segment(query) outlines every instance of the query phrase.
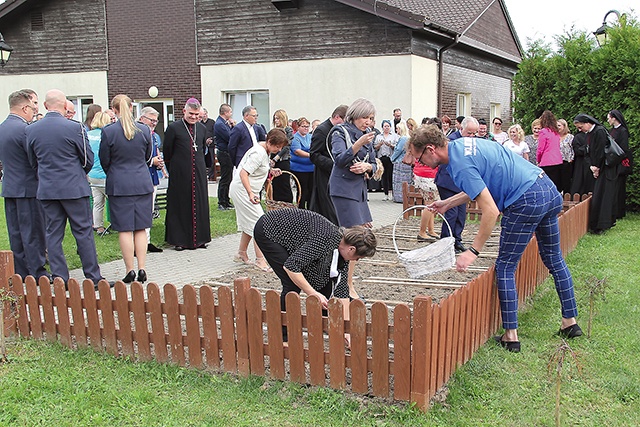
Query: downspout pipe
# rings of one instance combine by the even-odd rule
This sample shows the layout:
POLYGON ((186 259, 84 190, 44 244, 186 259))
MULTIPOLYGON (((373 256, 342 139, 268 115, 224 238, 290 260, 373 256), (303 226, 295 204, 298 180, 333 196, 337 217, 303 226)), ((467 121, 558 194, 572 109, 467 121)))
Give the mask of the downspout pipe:
POLYGON ((443 57, 443 53, 452 48, 456 46, 459 42, 460 34, 456 34, 452 42, 438 49, 436 53, 437 57, 438 65, 438 85, 437 104, 438 102, 437 111, 437 116, 440 117, 442 116, 443 104, 443 70, 444 66, 443 57))

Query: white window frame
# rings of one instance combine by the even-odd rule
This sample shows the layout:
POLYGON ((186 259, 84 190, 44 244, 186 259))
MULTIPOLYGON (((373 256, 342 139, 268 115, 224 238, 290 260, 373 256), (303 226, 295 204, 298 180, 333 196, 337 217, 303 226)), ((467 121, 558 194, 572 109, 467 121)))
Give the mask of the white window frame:
POLYGON ((83 124, 85 117, 85 110, 82 105, 89 106, 87 105, 93 104, 93 96, 77 96, 75 97, 67 97, 67 99, 73 103, 75 110, 75 114, 72 119, 77 121, 83 124))
POLYGON ((494 118, 498 117, 498 118, 502 119, 502 108, 500 103, 490 103, 490 122, 492 125, 494 118))
POLYGON ((237 122, 242 121, 242 110, 245 106, 252 105, 256 107, 259 115, 257 122, 264 125, 266 129, 270 129, 270 120, 271 116, 270 109, 270 95, 268 90, 249 90, 247 91, 228 91, 224 92, 224 102, 232 106, 233 112, 233 119, 237 122), (266 108, 259 105, 255 105, 254 98, 255 95, 267 96, 266 108), (235 101, 231 99, 235 97, 235 101))
POLYGON ((456 101, 456 116, 462 116, 466 117, 471 115, 471 94, 467 93, 458 93, 456 101))

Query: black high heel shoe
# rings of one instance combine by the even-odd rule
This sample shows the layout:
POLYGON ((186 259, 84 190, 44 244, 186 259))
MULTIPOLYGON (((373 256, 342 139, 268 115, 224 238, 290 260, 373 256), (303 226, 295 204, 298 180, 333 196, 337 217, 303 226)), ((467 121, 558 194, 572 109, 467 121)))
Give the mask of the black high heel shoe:
POLYGON ((121 280, 125 283, 130 283, 134 281, 136 277, 135 271, 133 270, 132 270, 127 273, 127 275, 121 280))
POLYGON ((138 272, 137 281, 141 283, 144 283, 147 279, 147 275, 145 271, 146 270, 140 269, 138 272))

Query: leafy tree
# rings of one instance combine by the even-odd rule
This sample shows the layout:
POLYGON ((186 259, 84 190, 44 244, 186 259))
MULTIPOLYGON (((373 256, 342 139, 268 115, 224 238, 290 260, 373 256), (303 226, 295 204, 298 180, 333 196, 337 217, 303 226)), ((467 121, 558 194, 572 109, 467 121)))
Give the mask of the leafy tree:
POLYGON ((565 118, 569 124, 578 113, 586 113, 598 119, 606 126, 607 113, 612 109, 619 109, 625 117, 630 133, 630 147, 634 153, 636 168, 627 181, 627 203, 632 210, 640 210, 640 153, 640 103, 638 99, 640 92, 640 25, 634 17, 622 15, 618 26, 607 31, 608 41, 603 47, 598 47, 592 35, 584 31, 572 30, 555 38, 559 48, 555 53, 549 45, 539 40, 530 43, 513 81, 514 99, 514 120, 522 124, 525 132, 530 133, 531 122, 546 109, 552 110, 558 118, 565 118))

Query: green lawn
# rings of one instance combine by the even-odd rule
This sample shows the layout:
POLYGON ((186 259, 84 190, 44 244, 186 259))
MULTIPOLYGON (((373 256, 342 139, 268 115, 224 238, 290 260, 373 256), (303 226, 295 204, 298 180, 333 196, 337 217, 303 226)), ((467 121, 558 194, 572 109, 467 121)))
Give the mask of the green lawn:
MULTIPOLYGON (((0 425, 33 426, 135 426, 148 425, 179 426, 378 426, 382 425, 439 426, 555 426, 556 380, 549 363, 562 341, 553 334, 559 327, 559 305, 552 281, 547 280, 523 309, 519 334, 523 347, 520 354, 509 353, 491 343, 483 346, 471 360, 454 374, 442 399, 426 415, 403 404, 367 400, 327 389, 284 383, 255 377, 244 379, 151 363, 136 363, 87 350, 73 351, 56 344, 33 341, 12 342, 9 347, 10 363, 0 366, 0 425)), ((589 301, 587 282, 590 277, 607 278, 606 299, 598 298, 591 339, 584 336, 570 342, 577 360, 567 357, 562 374, 559 424, 577 426, 640 426, 640 365, 637 360, 640 349, 640 287, 637 282, 640 272, 637 243, 640 239, 640 215, 630 215, 603 236, 586 235, 567 260, 574 276, 580 313, 579 320, 586 333, 589 301)))
MULTIPOLYGON (((217 198, 209 198, 210 212, 211 238, 213 238, 228 234, 235 233, 237 229, 235 217, 235 211, 231 210, 227 211, 217 211, 217 198)), ((94 234, 99 263, 108 262, 122 258, 118 240, 118 234, 114 232, 103 237, 94 234)), ((74 269, 82 267, 77 252, 77 247, 68 225, 63 243, 63 249, 68 263, 69 269, 74 269)), ((151 232, 151 240, 155 245, 160 245, 164 244, 165 225, 165 210, 160 210, 160 217, 154 220, 151 232)), ((4 209, 4 200, 0 197, 0 250, 9 250, 10 248, 6 227, 4 209)))

